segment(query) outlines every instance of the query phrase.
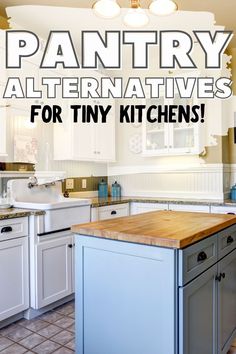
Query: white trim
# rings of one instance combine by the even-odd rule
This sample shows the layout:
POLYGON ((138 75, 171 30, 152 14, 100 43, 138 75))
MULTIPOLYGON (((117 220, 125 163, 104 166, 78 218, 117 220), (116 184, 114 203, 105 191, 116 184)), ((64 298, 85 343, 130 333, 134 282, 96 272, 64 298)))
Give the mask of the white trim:
POLYGON ((174 199, 178 199, 185 200, 186 204, 188 200, 194 201, 193 200, 197 201, 202 200, 207 200, 218 201, 220 202, 224 200, 224 193, 218 192, 219 193, 213 192, 208 193, 202 192, 189 192, 177 191, 165 192, 157 190, 151 191, 131 190, 125 195, 128 197, 133 197, 135 194, 135 197, 150 197, 159 198, 174 199))
MULTIPOLYGON (((187 164, 181 165, 151 165, 117 166, 108 166, 108 176, 126 175, 137 174, 146 174, 153 173, 157 174, 168 173, 212 173, 222 172, 229 165, 219 164, 187 164)), ((235 167, 236 170, 236 164, 235 167)))
POLYGON ((0 171, 0 179, 1 177, 4 178, 14 178, 29 177, 33 175, 34 175, 35 172, 33 171, 19 172, 21 171, 0 171))

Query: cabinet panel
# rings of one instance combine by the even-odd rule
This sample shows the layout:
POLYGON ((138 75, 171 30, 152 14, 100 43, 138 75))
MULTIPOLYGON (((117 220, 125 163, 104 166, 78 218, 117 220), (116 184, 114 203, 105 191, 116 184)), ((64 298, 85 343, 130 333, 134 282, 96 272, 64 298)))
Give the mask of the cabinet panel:
POLYGON ((222 278, 219 284, 218 307, 219 329, 218 337, 219 339, 219 349, 218 354, 225 354, 229 349, 231 341, 236 333, 236 249, 226 257, 221 260, 219 264, 219 268, 218 273, 222 274, 222 278))
POLYGON ((98 208, 98 214, 99 220, 111 219, 121 217, 128 216, 129 214, 129 204, 123 204, 119 205, 113 205, 106 207, 102 207, 98 208))
POLYGON ((184 249, 179 251, 179 285, 183 285, 196 277, 207 269, 215 263, 217 262, 217 235, 207 238, 202 241, 195 244, 184 249))
POLYGON ((131 205, 130 212, 131 210, 131 215, 134 215, 148 212, 160 210, 168 210, 168 203, 140 203, 132 202, 131 205))
POLYGON ((180 317, 179 328, 180 332, 179 341, 179 354, 216 354, 216 320, 217 322, 216 313, 217 308, 216 295, 216 284, 215 277, 217 273, 217 266, 215 265, 193 281, 179 290, 179 310, 180 317))
POLYGON ((72 263, 73 241, 72 235, 62 238, 44 242, 38 245, 36 254, 37 260, 37 270, 36 275, 37 281, 36 288, 37 286, 36 293, 37 301, 36 308, 40 308, 56 301, 72 293, 72 263))
POLYGON ((174 266, 174 251, 172 250, 112 241, 76 236, 76 317, 79 328, 76 352, 86 354, 94 353, 99 354, 145 354, 172 354, 176 353, 175 348, 175 314, 174 309, 175 303, 174 266))
POLYGON ((223 257, 229 253, 236 248, 236 226, 234 225, 224 230, 219 233, 218 240, 218 249, 219 259, 223 257))
POLYGON ((0 242, 0 282, 1 286, 0 307, 0 321, 10 317, 25 310, 29 307, 29 280, 28 257, 28 237, 24 237, 3 242, 0 242))

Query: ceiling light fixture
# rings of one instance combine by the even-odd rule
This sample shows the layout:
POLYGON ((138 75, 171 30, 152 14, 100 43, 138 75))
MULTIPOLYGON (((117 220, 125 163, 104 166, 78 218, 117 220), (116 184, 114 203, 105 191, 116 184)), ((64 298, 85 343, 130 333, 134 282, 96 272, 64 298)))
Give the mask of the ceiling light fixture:
MULTIPOLYGON (((140 0, 130 0, 131 4, 130 8, 124 17, 124 22, 127 26, 132 27, 143 27, 148 24, 149 18, 145 10, 141 8, 140 4, 140 0)), ((103 18, 110 19, 117 17, 120 13, 121 9, 116 0, 99 0, 93 5, 93 9, 96 14, 97 15, 103 18)), ((149 6, 149 12, 155 15, 164 16, 172 14, 178 10, 178 7, 174 0, 153 0, 149 6)))
POLYGON ((138 0, 131 0, 131 9, 129 9, 127 13, 124 17, 124 22, 127 26, 136 28, 138 27, 142 27, 148 24, 149 20, 149 18, 146 13, 140 6, 140 1, 138 0))
POLYGON ((103 18, 110 19, 117 17, 120 13, 120 6, 118 5, 116 0, 99 0, 93 5, 93 9, 95 13, 99 16, 103 18))
POLYGON ((174 1, 170 0, 153 0, 150 5, 149 8, 150 12, 156 15, 164 16, 172 14, 179 9, 178 8, 177 4, 174 1))

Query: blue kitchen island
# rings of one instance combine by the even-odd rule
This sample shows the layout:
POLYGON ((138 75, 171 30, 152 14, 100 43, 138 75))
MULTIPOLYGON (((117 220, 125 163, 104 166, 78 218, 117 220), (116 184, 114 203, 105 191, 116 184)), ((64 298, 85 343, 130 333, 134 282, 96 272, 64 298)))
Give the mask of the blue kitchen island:
POLYGON ((226 354, 236 334, 236 217, 232 215, 208 214, 165 211, 158 211, 149 213, 81 225, 72 226, 72 230, 76 235, 76 268, 75 272, 76 282, 76 354, 226 354))

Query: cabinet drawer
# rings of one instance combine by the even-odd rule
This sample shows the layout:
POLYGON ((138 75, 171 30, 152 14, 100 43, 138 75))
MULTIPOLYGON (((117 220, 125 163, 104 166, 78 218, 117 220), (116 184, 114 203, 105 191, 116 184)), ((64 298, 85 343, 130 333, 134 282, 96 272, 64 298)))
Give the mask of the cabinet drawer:
POLYGON ((184 204, 171 204, 170 202, 169 206, 169 210, 178 211, 195 212, 202 212, 209 213, 210 211, 210 207, 206 205, 202 205, 184 204))
POLYGON ((103 207, 98 208, 98 220, 112 219, 115 218, 127 216, 129 215, 129 205, 128 203, 126 204, 113 205, 109 206, 103 207))
POLYGON ((219 258, 222 258, 236 248, 236 225, 234 225, 224 230, 218 234, 218 252, 219 258))
POLYGON ((22 217, 24 218, 19 218, 3 220, 0 220, 0 241, 3 241, 8 239, 12 239, 28 235, 28 218, 26 217, 22 217))
POLYGON ((228 214, 235 214, 236 216, 236 207, 230 206, 211 206, 211 213, 228 214))
POLYGON ((146 203, 132 202, 131 205, 131 215, 134 215, 144 213, 161 210, 168 210, 168 203, 146 203))
POLYGON ((216 262, 217 262, 217 235, 213 235, 215 236, 210 237, 191 246, 179 251, 179 285, 182 286, 190 281, 203 272, 216 262))

